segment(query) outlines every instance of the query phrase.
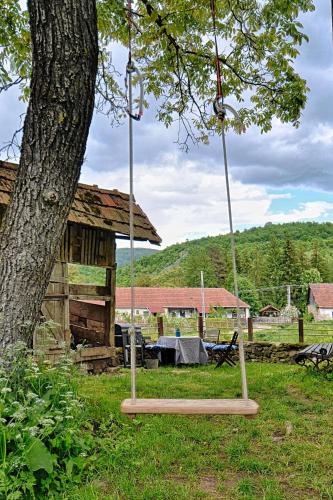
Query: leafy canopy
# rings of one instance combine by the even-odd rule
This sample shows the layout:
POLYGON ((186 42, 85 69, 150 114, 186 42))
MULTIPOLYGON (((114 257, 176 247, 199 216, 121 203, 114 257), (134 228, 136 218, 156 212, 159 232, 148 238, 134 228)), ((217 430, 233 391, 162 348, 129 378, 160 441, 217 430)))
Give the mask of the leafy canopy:
MULTIPOLYGON (((222 66, 223 90, 227 101, 238 109, 245 125, 256 124, 263 132, 271 129, 273 116, 298 126, 301 111, 306 103, 307 83, 294 71, 293 62, 299 52, 299 47, 307 38, 299 21, 300 13, 314 10, 313 0, 216 0, 217 21, 216 32, 219 43, 219 56, 222 66)), ((206 0, 135 0, 133 4, 133 56, 143 75, 147 94, 158 100, 157 116, 167 127, 177 120, 179 124, 179 139, 186 147, 190 139, 206 141, 217 125, 211 109, 211 102, 216 93, 215 62, 210 2, 206 0)), ((118 72, 124 73, 124 68, 114 68, 110 57, 116 44, 127 45, 127 2, 119 0, 97 0, 100 49, 100 63, 96 89, 97 95, 96 104, 99 109, 118 121, 123 116, 126 105, 122 80, 118 72)), ((28 18, 26 11, 21 8, 19 0, 1 0, 0 37, 0 91, 17 82, 21 83, 23 98, 28 98, 28 84, 30 72, 30 56, 28 18)))

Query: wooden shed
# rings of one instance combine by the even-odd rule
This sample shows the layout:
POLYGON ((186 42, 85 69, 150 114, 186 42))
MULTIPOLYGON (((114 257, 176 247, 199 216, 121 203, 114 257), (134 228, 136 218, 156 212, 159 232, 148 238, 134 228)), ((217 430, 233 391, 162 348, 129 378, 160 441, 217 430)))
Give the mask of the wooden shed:
MULTIPOLYGON (((42 346, 50 356, 56 356, 65 344, 69 347, 72 335, 77 342, 86 340, 91 347, 77 351, 75 355, 76 361, 110 359, 114 356, 116 269, 116 238, 129 239, 129 195, 115 190, 102 189, 97 186, 79 184, 77 189, 65 232, 60 245, 57 259, 42 307, 42 316, 47 320, 46 327, 39 330, 34 339, 34 348, 42 346), (68 263, 99 267, 105 269, 105 286, 69 284, 68 263), (70 324, 70 306, 73 318, 77 309, 85 306, 83 301, 95 301, 93 300, 105 301, 102 318, 97 311, 98 323, 103 325, 103 331, 93 330, 93 323, 86 325, 70 324)), ((16 164, 0 161, 0 222, 11 197, 16 176, 16 164)), ((159 245, 161 240, 152 224, 139 205, 135 204, 134 215, 134 235, 136 240, 159 245)))
POLYGON ((280 316, 280 309, 279 309, 274 306, 270 304, 261 309, 259 312, 259 316, 262 317, 276 317, 280 316))

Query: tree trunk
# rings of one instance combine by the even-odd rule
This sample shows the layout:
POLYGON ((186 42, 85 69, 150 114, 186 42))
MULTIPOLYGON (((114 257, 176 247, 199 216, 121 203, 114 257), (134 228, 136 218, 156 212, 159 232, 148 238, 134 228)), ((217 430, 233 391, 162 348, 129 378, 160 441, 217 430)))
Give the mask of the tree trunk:
POLYGON ((89 128, 93 112, 98 53, 96 7, 96 0, 28 0, 32 45, 32 65, 31 94, 24 126, 21 154, 14 194, 0 230, 0 348, 19 340, 29 340, 38 321, 41 305, 53 267, 58 247, 65 228, 68 215, 74 196, 84 156, 89 128))

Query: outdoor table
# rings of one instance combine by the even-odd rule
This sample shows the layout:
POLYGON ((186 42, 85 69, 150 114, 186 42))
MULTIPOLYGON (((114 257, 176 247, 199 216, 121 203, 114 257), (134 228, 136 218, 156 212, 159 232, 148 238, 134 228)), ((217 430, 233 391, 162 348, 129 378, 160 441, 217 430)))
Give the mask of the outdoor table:
POLYGON ((196 336, 196 337, 189 336, 183 337, 161 336, 158 340, 158 344, 167 349, 175 349, 175 365, 182 364, 206 364, 208 361, 208 356, 203 344, 202 339, 196 336))

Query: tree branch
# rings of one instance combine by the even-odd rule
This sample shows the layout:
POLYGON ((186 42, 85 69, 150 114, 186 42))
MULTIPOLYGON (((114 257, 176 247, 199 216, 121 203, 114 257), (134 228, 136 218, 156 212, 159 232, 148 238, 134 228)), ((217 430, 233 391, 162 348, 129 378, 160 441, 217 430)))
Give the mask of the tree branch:
MULTIPOLYGON (((161 30, 161 33, 166 36, 170 43, 170 45, 174 47, 177 53, 181 52, 184 54, 191 55, 211 61, 213 65, 214 63, 215 56, 208 54, 202 53, 192 50, 182 48, 174 36, 169 33, 167 29, 167 26, 164 21, 160 14, 156 14, 156 9, 150 4, 148 0, 140 0, 145 6, 147 14, 151 17, 154 13, 155 17, 154 21, 161 30)), ((248 79, 243 76, 223 57, 219 55, 219 59, 222 64, 232 71, 233 74, 243 83, 247 85, 254 86, 263 87, 273 92, 280 92, 281 89, 274 87, 270 86, 267 82, 263 81, 257 81, 248 79)), ((245 35, 242 29, 242 33, 245 35)))

